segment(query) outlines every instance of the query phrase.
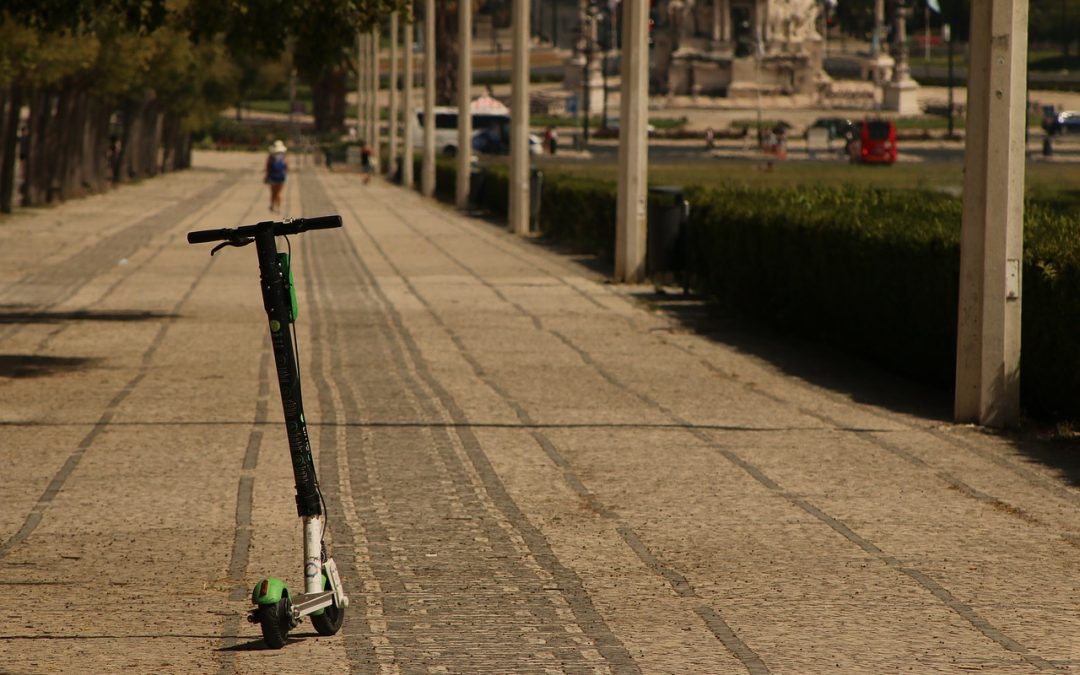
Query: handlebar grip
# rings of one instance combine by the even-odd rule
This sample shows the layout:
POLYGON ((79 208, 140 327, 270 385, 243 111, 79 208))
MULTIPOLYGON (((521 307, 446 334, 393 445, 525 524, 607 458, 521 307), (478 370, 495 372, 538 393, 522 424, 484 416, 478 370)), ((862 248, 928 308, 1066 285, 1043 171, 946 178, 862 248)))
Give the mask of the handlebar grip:
POLYGON ((189 244, 194 244, 205 243, 224 240, 228 238, 229 229, 214 229, 210 230, 204 230, 187 232, 187 240, 189 244))
POLYGON ((305 218, 300 230, 327 229, 342 227, 343 222, 341 216, 336 214, 334 215, 321 216, 309 218, 305 218))

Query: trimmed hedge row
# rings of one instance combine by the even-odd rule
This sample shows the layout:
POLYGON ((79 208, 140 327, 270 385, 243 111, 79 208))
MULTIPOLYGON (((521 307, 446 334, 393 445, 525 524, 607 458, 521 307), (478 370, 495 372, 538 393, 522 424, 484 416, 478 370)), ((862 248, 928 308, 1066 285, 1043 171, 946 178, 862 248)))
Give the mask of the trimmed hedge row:
POLYGON ((848 188, 731 189, 691 190, 691 271, 696 287, 782 329, 836 345, 904 373, 942 386, 951 382, 954 364, 958 267, 959 202, 944 195, 903 191, 848 188))
MULTIPOLYGON (((686 189, 691 205, 689 270, 695 290, 718 298, 784 331, 833 344, 907 376, 942 387, 951 387, 954 380, 958 289, 961 200, 944 194, 917 190, 843 186, 770 188, 733 186, 686 189)), ((1080 224, 1073 210, 1029 200, 1025 207, 1025 247, 1023 273, 1022 362, 1022 402, 1029 415, 1051 419, 1080 419, 1080 274, 1080 224)), ((540 218, 542 233, 551 240, 613 260, 616 186, 610 182, 555 173, 544 175, 540 218)), ((475 193, 477 205, 499 215, 507 214, 507 168, 483 168, 475 193)), ((453 199, 455 172, 449 164, 439 168, 439 193, 453 199)))

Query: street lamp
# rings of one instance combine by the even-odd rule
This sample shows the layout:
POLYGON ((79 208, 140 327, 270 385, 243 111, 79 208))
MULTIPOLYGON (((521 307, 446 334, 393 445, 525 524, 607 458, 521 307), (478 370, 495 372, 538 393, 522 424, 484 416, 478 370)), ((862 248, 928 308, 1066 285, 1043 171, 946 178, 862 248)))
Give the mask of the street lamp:
POLYGON ((584 34, 584 49, 585 57, 582 81, 583 85, 583 145, 587 147, 589 140, 589 118, 591 111, 591 85, 590 76, 593 54, 596 44, 597 7, 590 5, 584 18, 583 16, 582 30, 584 34))
POLYGON ((948 137, 951 141, 954 136, 954 71, 953 66, 954 62, 953 57, 954 53, 953 42, 951 39, 951 25, 946 23, 942 28, 942 35, 943 39, 947 44, 948 66, 947 74, 948 92, 948 137))

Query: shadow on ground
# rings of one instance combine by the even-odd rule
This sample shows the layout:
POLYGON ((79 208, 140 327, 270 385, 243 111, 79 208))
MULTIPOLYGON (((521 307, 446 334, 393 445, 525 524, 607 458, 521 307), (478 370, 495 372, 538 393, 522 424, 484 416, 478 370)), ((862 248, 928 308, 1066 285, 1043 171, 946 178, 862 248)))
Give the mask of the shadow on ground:
POLYGON ((19 354, 0 354, 0 378, 28 378, 48 376, 65 371, 73 371, 87 366, 93 363, 95 359, 76 357, 55 357, 19 354))
MULTIPOLYGON (((782 334, 756 321, 725 310, 717 304, 682 294, 643 293, 634 296, 640 301, 660 310, 694 333, 724 344, 765 361, 787 374, 828 390, 850 397, 853 401, 946 424, 952 424, 952 391, 934 388, 885 371, 875 364, 832 349, 825 345, 782 334)), ((1022 430, 997 433, 1030 462, 1052 470, 1070 485, 1080 488, 1080 445, 1075 436, 1062 433, 1055 425, 1028 420, 1022 430)))
POLYGON ((678 293, 641 293, 634 296, 637 300, 660 310, 694 333, 727 345, 741 352, 766 361, 786 374, 815 385, 850 397, 853 401, 942 422, 951 421, 951 392, 925 386, 884 371, 875 365, 818 343, 782 334, 757 321, 724 310, 716 304, 692 295, 688 296, 678 293))
MULTIPOLYGON (((271 651, 273 651, 262 638, 258 638, 231 646, 220 648, 216 651, 223 652, 271 651)), ((320 637, 318 633, 312 632, 307 633, 291 634, 286 639, 287 645, 302 642, 307 638, 316 638, 320 637)))
MULTIPOLYGON (((847 397, 853 401, 945 424, 952 424, 953 399, 951 390, 938 389, 883 370, 880 366, 819 343, 783 334, 760 322, 695 295, 686 296, 676 291, 672 293, 645 292, 633 296, 640 302, 673 318, 687 330, 767 362, 786 374, 847 397)), ((1029 462, 1049 469, 1073 487, 1080 487, 1080 433, 1065 433, 1052 423, 1028 420, 1021 431, 1000 433, 1029 462)), ((583 254, 578 250, 539 238, 527 240, 533 245, 553 253, 595 275, 611 278, 613 271, 611 263, 596 255, 583 254)), ((483 218, 487 223, 497 228, 506 228, 505 222, 494 218, 483 218)))
POLYGON ((136 310, 90 311, 55 312, 43 311, 32 311, 13 306, 0 306, 0 325, 7 324, 52 324, 77 321, 128 322, 173 318, 172 315, 156 312, 136 310))

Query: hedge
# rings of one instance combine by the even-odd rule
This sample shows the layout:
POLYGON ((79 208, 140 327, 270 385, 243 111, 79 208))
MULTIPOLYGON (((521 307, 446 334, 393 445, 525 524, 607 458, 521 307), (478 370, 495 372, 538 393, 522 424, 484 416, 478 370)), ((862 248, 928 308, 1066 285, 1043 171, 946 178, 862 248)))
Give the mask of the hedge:
MULTIPOLYGON (((807 186, 770 188, 729 185, 717 188, 686 188, 691 203, 689 272, 695 290, 721 300, 784 331, 828 343, 864 357, 888 369, 940 387, 951 387, 954 381, 959 267, 961 200, 943 193, 906 189, 807 186)), ((1080 234, 1075 209, 1029 199, 1025 207, 1021 376, 1022 402, 1028 415, 1046 419, 1080 419, 1080 234)), ((547 239, 613 260, 616 186, 610 182, 550 172, 544 176, 540 217, 541 230, 547 239)), ((507 167, 482 168, 474 195, 479 206, 504 217, 507 211, 507 167)), ((439 195, 453 200, 455 170, 445 163, 438 168, 439 195)))

